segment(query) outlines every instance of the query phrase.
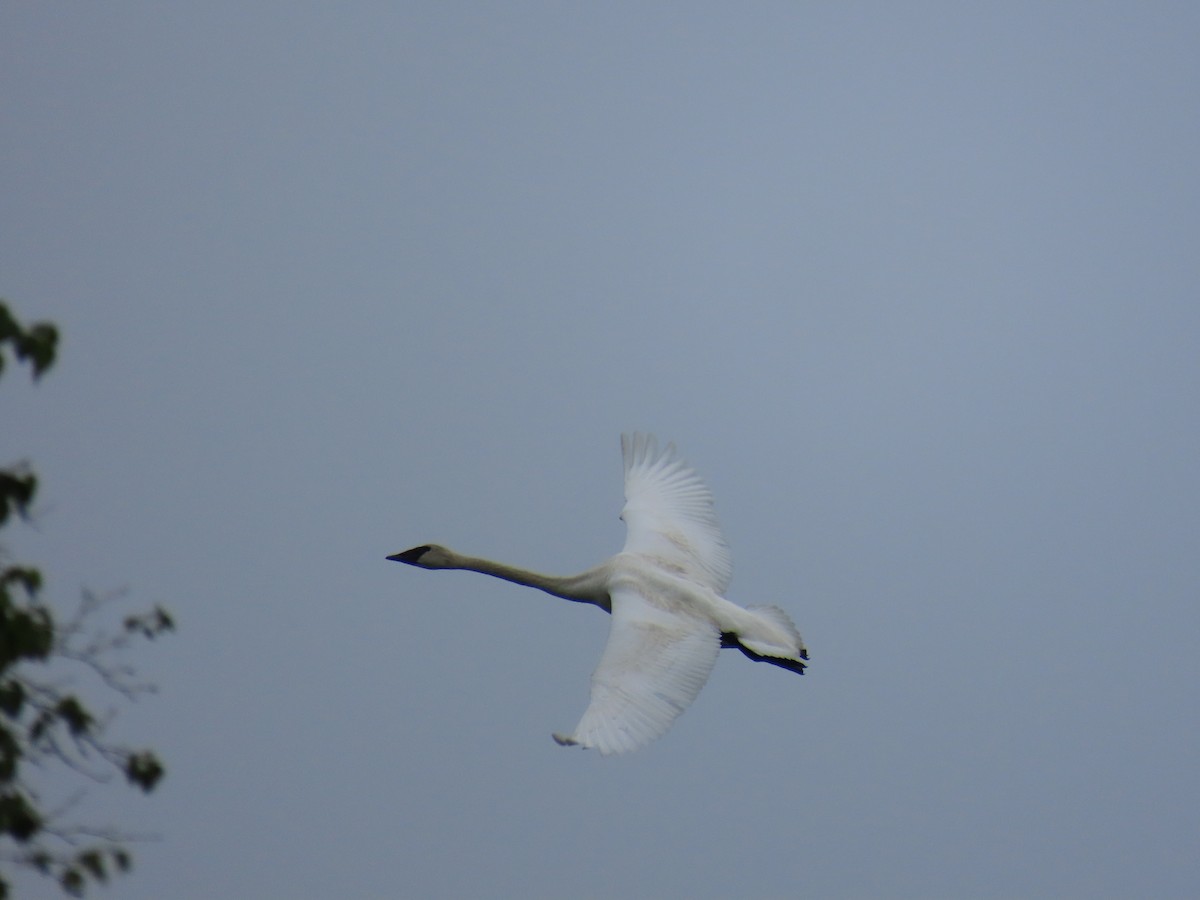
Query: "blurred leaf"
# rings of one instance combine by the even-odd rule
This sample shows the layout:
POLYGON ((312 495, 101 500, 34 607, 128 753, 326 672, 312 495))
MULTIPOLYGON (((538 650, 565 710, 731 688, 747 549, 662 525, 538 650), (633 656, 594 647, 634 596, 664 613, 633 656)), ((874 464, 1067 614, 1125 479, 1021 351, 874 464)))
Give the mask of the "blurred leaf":
POLYGON ((165 632, 174 630, 175 626, 173 618, 160 606, 156 606, 151 612, 143 615, 130 616, 125 619, 123 623, 125 630, 132 633, 138 633, 147 638, 152 639, 165 632))
POLYGON ((17 841, 22 843, 27 841, 42 828, 42 820, 20 792, 9 790, 0 795, 0 835, 10 835, 17 841))
POLYGON ((24 686, 21 682, 13 679, 6 679, 0 683, 0 711, 4 712, 9 718, 16 718, 20 713, 24 705, 26 693, 24 686))
POLYGON ((39 379, 44 372, 52 366, 55 359, 59 335, 56 327, 48 323, 37 323, 19 341, 17 345, 18 357, 29 360, 32 366, 34 379, 39 379))
POLYGON ((15 337, 20 333, 20 328, 11 314, 4 299, 0 299, 0 343, 15 337))
MULTIPOLYGON (((53 365, 56 357, 59 334, 57 327, 49 322, 36 323, 24 330, 4 302, 0 299, 0 350, 5 342, 11 344, 18 359, 30 363, 35 381, 53 365)), ((3 372, 4 358, 0 352, 0 372, 3 372)))
POLYGON ((30 727, 29 732, 30 741, 36 745, 41 741, 47 731, 54 723, 54 718, 53 714, 47 711, 43 711, 35 718, 30 727))
POLYGON ((123 873, 130 871, 132 865, 132 861, 129 853, 122 849, 115 849, 111 854, 114 862, 119 870, 123 873))
POLYGON ((15 776, 18 764, 23 755, 21 747, 12 730, 6 727, 0 727, 0 783, 6 784, 11 782, 15 776))
POLYGON ((53 861, 52 857, 47 852, 35 852, 26 858, 30 865, 42 873, 45 874, 49 872, 50 866, 53 861))
POLYGON ((12 662, 22 659, 45 659, 53 649, 54 633, 54 622, 48 610, 40 606, 24 608, 12 604, 3 589, 11 580, 25 584, 27 591, 31 582, 28 576, 32 570, 20 570, 10 569, 0 577, 0 671, 6 669, 12 662))
POLYGON ((102 855, 97 850, 89 850, 80 854, 77 858, 78 864, 97 880, 103 882, 107 881, 107 873, 102 855))
POLYGON ((126 776, 129 781, 137 785, 145 792, 150 792, 164 775, 165 770, 158 758, 150 751, 135 753, 129 756, 126 763, 126 776))
POLYGON ((82 873, 77 869, 73 868, 69 868, 64 871, 60 877, 60 884, 63 890, 70 895, 78 897, 83 895, 84 881, 82 873))
POLYGON ((94 723, 94 718, 75 696, 69 696, 60 700, 56 707, 56 712, 66 723, 68 728, 72 735, 77 737, 87 733, 94 723))
POLYGON ((10 584, 20 584, 29 598, 33 599, 40 590, 42 585, 42 577, 39 570, 27 567, 16 566, 0 571, 0 589, 7 595, 6 587, 10 584))
POLYGON ((0 473, 0 525, 4 524, 13 511, 24 520, 28 515, 28 508, 31 504, 37 489, 37 480, 34 474, 17 469, 2 469, 0 473))

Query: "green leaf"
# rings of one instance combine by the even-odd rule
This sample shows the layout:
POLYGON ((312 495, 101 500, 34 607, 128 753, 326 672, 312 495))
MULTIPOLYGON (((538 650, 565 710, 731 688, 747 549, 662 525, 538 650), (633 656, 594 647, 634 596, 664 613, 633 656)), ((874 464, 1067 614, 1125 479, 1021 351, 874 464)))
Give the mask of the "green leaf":
POLYGON ((25 843, 42 828, 41 817, 20 792, 9 790, 0 795, 0 834, 10 835, 18 842, 25 843))
MULTIPOLYGON (((18 360, 30 361, 35 381, 53 365, 56 356, 59 334, 57 327, 49 322, 36 323, 27 329, 23 329, 4 303, 0 300, 0 344, 11 343, 18 360)), ((0 353, 0 372, 3 367, 3 355, 0 353)))
POLYGON ((130 754, 126 761, 125 773, 128 780, 138 786, 145 792, 150 792, 166 772, 158 758, 151 752, 146 751, 141 753, 130 754))
POLYGON ((6 727, 0 727, 0 784, 7 784, 13 781, 17 772, 17 767, 24 754, 20 743, 13 731, 6 727))
POLYGON ((13 679, 0 680, 0 709, 10 718, 18 718, 24 705, 26 694, 23 683, 13 679))
POLYGON ((20 333, 20 329, 16 321, 11 314, 5 302, 0 298, 0 343, 14 338, 20 333))
POLYGON ((75 696, 68 696, 59 701, 56 707, 56 711, 60 718, 65 721, 71 734, 76 737, 86 734, 91 728, 94 723, 94 718, 75 696))
POLYGON ((48 729, 53 725, 55 720, 53 714, 48 711, 42 711, 34 720, 31 725, 29 731, 30 741, 35 744, 41 741, 48 729))
POLYGON ((29 599, 33 599, 42 587, 42 576, 39 570, 27 567, 13 566, 0 572, 0 586, 5 587, 10 584, 20 584, 29 599))
POLYGON ((84 881, 83 874, 77 869, 72 867, 65 870, 60 877, 60 885, 63 891, 72 896, 79 897, 83 895, 84 881))
POLYGON ((35 381, 54 364, 59 336, 57 328, 51 323, 36 323, 26 335, 22 345, 18 347, 18 354, 23 355, 31 361, 35 381))
POLYGON ((46 608, 39 606, 23 608, 10 603, 4 588, 9 581, 22 581, 28 590, 30 582, 27 577, 32 570, 21 570, 11 569, 0 574, 0 672, 13 662, 22 659, 45 659, 52 651, 54 639, 54 624, 51 614, 46 608))
POLYGON ((28 509, 37 490, 37 477, 31 473, 23 471, 23 466, 16 469, 8 469, 0 470, 0 524, 4 523, 13 511, 22 519, 28 518, 28 509))
POLYGON ((88 850, 78 855, 77 860, 78 864, 96 879, 101 882, 107 881, 107 872, 105 868, 103 858, 99 851, 95 850, 88 850))
POLYGON ((156 606, 151 612, 141 615, 134 615, 126 617, 123 623, 124 628, 131 633, 137 633, 149 639, 153 639, 164 632, 173 631, 175 627, 174 620, 161 606, 156 606))

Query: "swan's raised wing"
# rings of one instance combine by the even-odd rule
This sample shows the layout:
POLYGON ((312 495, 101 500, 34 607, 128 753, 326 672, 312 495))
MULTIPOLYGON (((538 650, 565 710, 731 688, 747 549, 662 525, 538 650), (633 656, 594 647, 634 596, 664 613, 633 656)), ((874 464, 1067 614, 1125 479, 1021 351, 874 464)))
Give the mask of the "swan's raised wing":
POLYGON ((677 455, 673 443, 660 452, 655 437, 636 433, 621 436, 625 471, 625 504, 622 515, 628 529, 624 550, 653 558, 669 569, 720 594, 726 593, 732 573, 732 557, 717 521, 711 493, 698 474, 677 455))
POLYGON ((669 612, 652 604, 631 588, 618 588, 611 592, 612 612, 610 635, 592 680, 590 705, 572 735, 554 735, 556 742, 598 749, 602 755, 631 751, 665 734, 677 717, 691 704, 704 685, 716 661, 721 642, 720 632, 711 622, 683 613, 669 612))

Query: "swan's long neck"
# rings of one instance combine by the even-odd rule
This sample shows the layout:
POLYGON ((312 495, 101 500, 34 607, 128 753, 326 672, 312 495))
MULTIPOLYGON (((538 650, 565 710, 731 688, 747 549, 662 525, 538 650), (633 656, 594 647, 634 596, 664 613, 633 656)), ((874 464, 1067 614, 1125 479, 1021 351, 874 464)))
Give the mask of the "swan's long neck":
POLYGON ((610 603, 602 567, 591 569, 577 575, 565 576, 548 575, 481 558, 465 556, 455 553, 446 567, 473 571, 525 586, 532 587, 558 597, 574 601, 591 603, 609 609, 610 603))

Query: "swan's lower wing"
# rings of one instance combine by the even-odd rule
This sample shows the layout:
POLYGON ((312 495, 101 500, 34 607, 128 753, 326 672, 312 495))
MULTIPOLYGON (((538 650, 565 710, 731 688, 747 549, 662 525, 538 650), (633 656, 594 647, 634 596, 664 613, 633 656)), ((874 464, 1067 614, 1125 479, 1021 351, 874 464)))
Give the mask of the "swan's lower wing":
POLYGON ((678 716, 691 704, 705 684, 718 656, 721 638, 717 628, 705 620, 660 609, 632 590, 612 591, 612 615, 610 635, 592 681, 590 704, 572 736, 554 735, 560 743, 595 748, 605 755, 633 750, 663 735, 678 716))

